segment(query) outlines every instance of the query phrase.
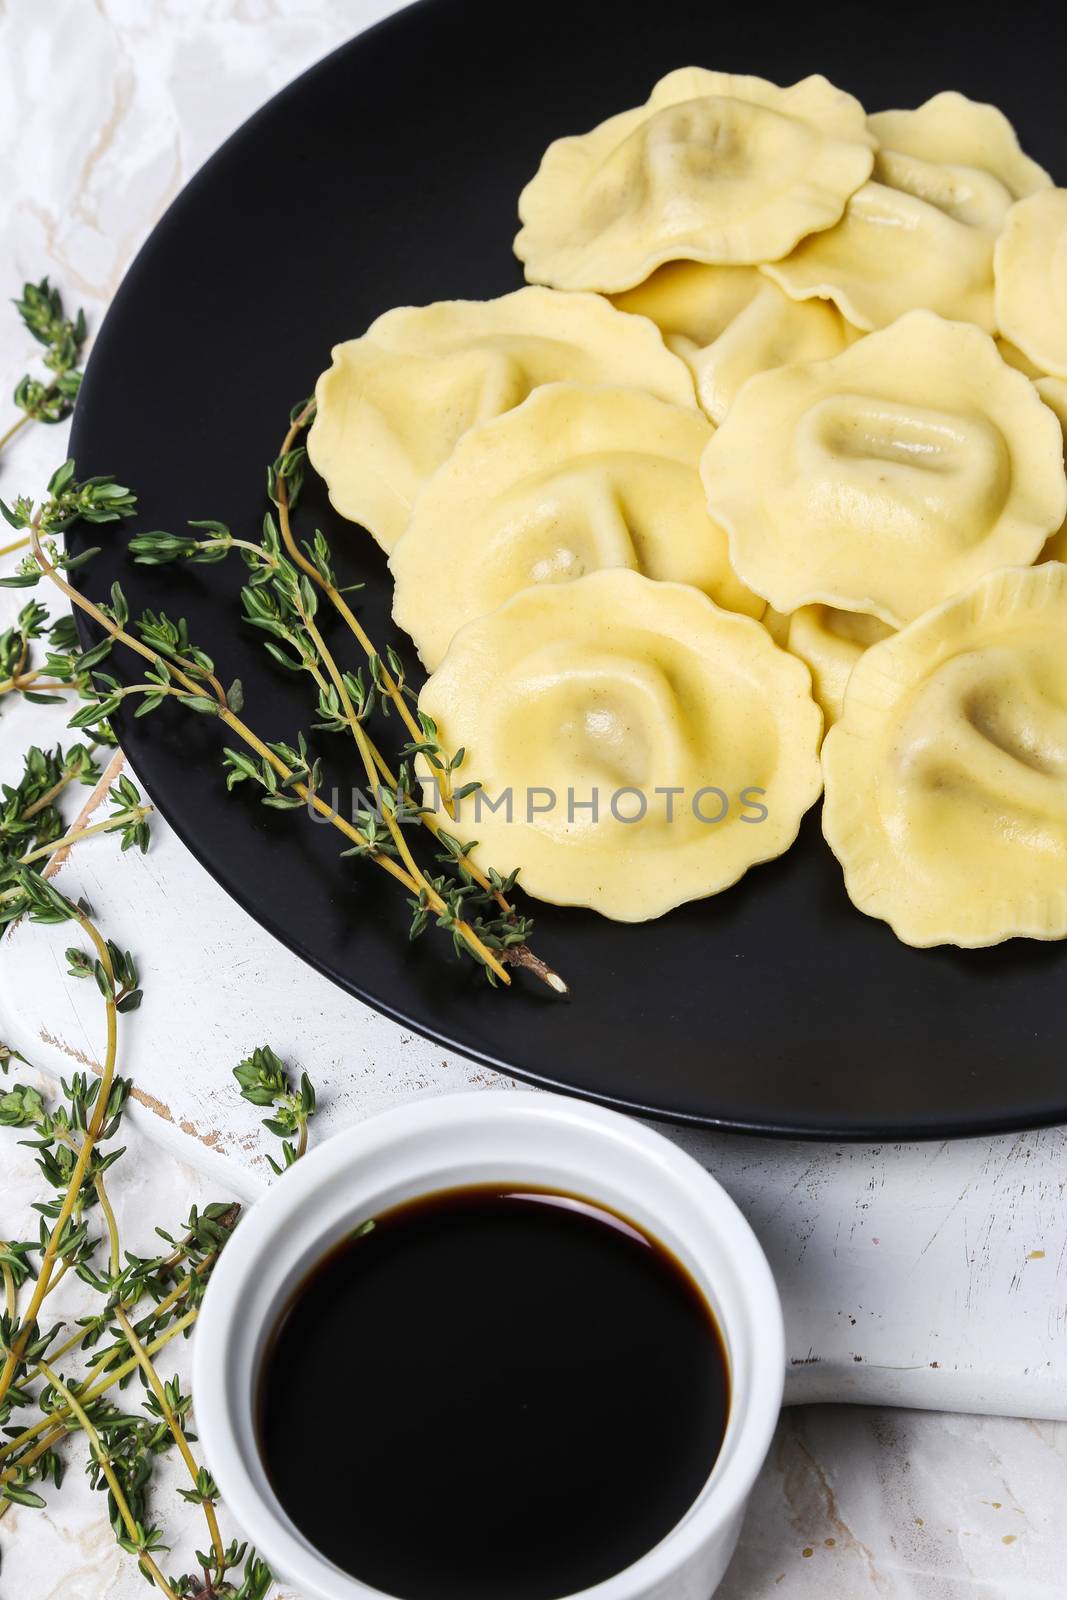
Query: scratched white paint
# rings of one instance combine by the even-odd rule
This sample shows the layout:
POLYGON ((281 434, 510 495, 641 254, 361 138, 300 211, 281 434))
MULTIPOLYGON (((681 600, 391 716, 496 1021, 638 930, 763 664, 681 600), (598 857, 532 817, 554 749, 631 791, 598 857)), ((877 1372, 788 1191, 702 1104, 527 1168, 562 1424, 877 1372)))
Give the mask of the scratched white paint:
MULTIPOLYGON (((862 1399, 872 1410, 804 1405, 788 1413, 758 1490, 724 1600, 854 1600, 869 1595, 932 1600, 1049 1600, 1062 1594, 1062 1507, 1067 1499, 1067 1429, 1060 1424, 882 1410, 889 1404, 1067 1417, 1067 1224, 1063 1202, 1067 1149, 1060 1131, 942 1146, 824 1148, 673 1133, 720 1178, 750 1216, 772 1260, 787 1308, 792 1400, 862 1399)), ((0 290, 48 270, 97 319, 141 238, 192 171, 236 124, 298 70, 391 7, 388 0, 202 0, 182 5, 154 0, 8 0, 0 18, 0 290)), ((141 1093, 116 1194, 135 1246, 147 1221, 181 1217, 192 1201, 233 1193, 253 1199, 266 1177, 255 1113, 237 1098, 230 1067, 263 1038, 312 1070, 323 1093, 317 1136, 407 1097, 474 1085, 506 1091, 506 1082, 408 1034, 346 997, 275 945, 226 897, 159 823, 148 858, 119 857, 113 840, 93 841, 63 869, 62 886, 87 895, 111 934, 137 951, 149 985, 143 1010, 124 1024, 123 1064, 141 1093)), ((0 1600, 130 1600, 146 1590, 131 1566, 116 1561, 89 1489, 73 1481, 45 1514, 14 1513, 0 1524, 0 1600)), ((63 935, 26 927, 0 945, 0 1034, 53 1074, 98 1053, 100 1020, 91 989, 64 979, 63 935)), ((62 455, 66 430, 35 429, 0 460, 0 495, 38 484, 62 455)), ((0 1140, 0 1226, 15 1233, 25 1225, 34 1188, 31 1155, 0 1140)), ((0 709, 0 780, 28 742, 59 738, 59 714, 18 704, 0 709)), ((9 390, 35 349, 0 315, 0 395, 9 390)), ((0 590, 0 627, 21 598, 0 590)), ((176 1523, 167 1515, 185 1543, 197 1537, 192 1518, 176 1523)))

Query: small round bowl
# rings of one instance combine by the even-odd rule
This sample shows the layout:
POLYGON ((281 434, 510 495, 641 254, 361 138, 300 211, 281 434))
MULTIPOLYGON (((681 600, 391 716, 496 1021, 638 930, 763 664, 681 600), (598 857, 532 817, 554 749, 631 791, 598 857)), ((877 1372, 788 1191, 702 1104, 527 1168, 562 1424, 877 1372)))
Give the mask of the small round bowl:
POLYGON ((702 1290, 721 1328, 730 1366, 730 1412, 721 1452, 697 1501, 660 1543, 622 1572, 565 1600, 709 1600, 732 1555, 748 1495, 767 1452, 782 1400, 785 1334, 773 1276, 756 1238, 732 1200, 704 1169, 665 1138, 627 1117, 591 1104, 538 1092, 478 1091, 425 1099, 373 1117, 311 1152, 271 1188, 241 1224, 212 1275, 198 1323, 193 1362, 197 1428, 211 1471, 234 1518, 278 1576, 297 1586, 304 1600, 382 1600, 382 1593, 344 1572, 312 1546, 289 1519, 273 1493, 257 1449, 254 1412, 257 1371, 276 1318, 307 1271, 342 1237, 368 1218, 420 1195, 471 1184, 517 1182, 569 1191, 619 1211, 645 1229, 676 1255, 702 1290))

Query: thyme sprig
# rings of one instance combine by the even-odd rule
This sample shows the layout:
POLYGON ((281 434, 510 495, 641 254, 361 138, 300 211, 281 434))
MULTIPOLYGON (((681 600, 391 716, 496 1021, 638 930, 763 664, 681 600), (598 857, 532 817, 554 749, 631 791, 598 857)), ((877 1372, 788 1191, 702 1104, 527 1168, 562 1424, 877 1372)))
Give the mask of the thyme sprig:
POLYGON ((80 309, 73 320, 65 315, 61 292, 51 286, 46 276, 39 284, 25 283, 21 297, 13 302, 26 329, 46 350, 43 363, 52 371, 66 374, 78 364, 87 335, 87 326, 84 311, 80 309))
MULTIPOLYGON (((75 476, 75 462, 69 458, 57 468, 49 480, 45 497, 36 505, 27 496, 19 496, 9 505, 0 499, 0 512, 12 528, 37 533, 41 538, 65 531, 80 521, 95 525, 111 523, 131 515, 136 507, 136 496, 111 475, 97 475, 78 482, 75 476)), ((99 546, 88 549, 75 556, 61 555, 52 544, 48 544, 52 563, 58 570, 71 571, 85 564, 99 553, 99 546)), ((5 587, 30 587, 38 581, 33 558, 26 558, 16 574, 2 580, 5 587)))
MULTIPOLYGON (((73 691, 82 696, 92 695, 92 686, 86 670, 80 664, 80 653, 72 618, 65 616, 53 621, 40 603, 34 600, 22 608, 14 624, 0 635, 0 700, 13 693, 20 693, 27 701, 44 704, 61 702, 64 693, 73 691), (47 655, 43 664, 37 665, 32 658, 33 641, 46 640, 47 655)), ((28 586, 20 580, 18 585, 8 582, 6 587, 28 586)))
MULTIPOLYGON (((143 802, 135 785, 125 775, 107 792, 112 811, 99 822, 75 828, 65 833, 54 799, 73 775, 72 768, 84 773, 95 772, 95 764, 87 748, 81 745, 68 754, 60 777, 50 781, 59 764, 56 755, 47 757, 34 747, 27 755, 22 781, 15 787, 3 786, 5 806, 0 816, 0 929, 31 911, 36 921, 67 921, 38 869, 42 864, 87 838, 106 833, 120 833, 122 850, 136 848, 143 853, 149 845, 149 818, 153 808, 143 802), (47 782, 51 785, 34 801, 27 805, 24 798, 47 782), (17 846, 28 842, 29 847, 19 851, 17 846)), ((126 975, 120 964, 116 971, 121 983, 126 975)))
MULTIPOLYGON (((401 754, 407 767, 403 785, 393 779, 393 794, 416 788, 409 763, 412 756, 420 755, 434 777, 447 815, 454 816, 453 803, 476 790, 476 783, 454 792, 451 778, 464 761, 464 750, 447 756, 440 746, 432 720, 408 707, 402 672, 383 666, 382 657, 339 590, 329 560, 328 545, 320 530, 299 549, 290 521, 304 481, 306 450, 296 442, 314 419, 316 404, 313 396, 293 407, 279 454, 268 471, 268 495, 276 505, 283 544, 291 561, 325 594, 365 652, 373 679, 380 684, 384 697, 396 707, 412 739, 401 754)), ((505 878, 494 870, 484 875, 471 859, 472 844, 462 844, 451 835, 445 835, 446 849, 437 859, 457 871, 461 882, 454 887, 440 877, 423 879, 414 908, 411 937, 417 937, 430 920, 429 913, 436 910, 438 925, 450 929, 465 914, 487 944, 511 964, 528 968, 557 993, 567 993, 566 982, 531 951, 527 942, 533 921, 515 912, 502 888, 505 878), (437 909, 437 899, 445 900, 444 915, 437 909)), ((435 810, 424 808, 419 813, 438 837, 442 831, 435 810)), ((340 692, 339 675, 334 666, 329 673, 340 692)), ((513 886, 518 873, 509 874, 506 881, 513 886)))
MULTIPOLYGON (((0 784, 0 927, 19 915, 41 924, 73 924, 88 941, 66 949, 69 974, 94 983, 104 1002, 107 1043, 98 1077, 76 1073, 54 1105, 33 1084, 13 1082, 0 1097, 0 1126, 23 1131, 52 1198, 36 1203, 40 1237, 0 1243, 0 1516, 14 1503, 31 1510, 47 1503, 38 1489, 63 1483, 67 1437, 82 1432, 89 1445, 89 1482, 107 1492, 109 1517, 119 1546, 135 1555, 144 1576, 168 1600, 264 1600, 274 1581, 268 1567, 242 1542, 223 1543, 216 1512, 218 1487, 192 1454, 191 1401, 176 1379, 161 1381, 153 1360, 171 1341, 192 1332, 208 1277, 239 1216, 239 1207, 224 1202, 193 1210, 178 1235, 156 1228, 168 1249, 149 1258, 123 1250, 107 1183, 124 1150, 115 1144, 132 1085, 116 1073, 118 1019, 141 1004, 136 958, 100 932, 85 904, 68 899, 44 876, 50 864, 94 833, 119 832, 123 848, 147 848, 149 812, 132 781, 121 775, 108 793, 112 813, 101 822, 65 831, 58 802, 69 785, 98 783, 97 744, 112 740, 105 707, 126 693, 117 680, 96 670, 110 652, 113 636, 81 652, 71 616, 53 624, 34 600, 0 638, 0 692, 20 692, 32 700, 54 700, 71 690, 85 703, 73 723, 97 727, 93 743, 27 751, 18 781, 0 784), (178 1492, 205 1515, 210 1549, 196 1554, 201 1571, 167 1578, 159 1562, 166 1544, 151 1516, 150 1494, 156 1462, 172 1448, 182 1456, 192 1487, 178 1492), (103 1303, 63 1337, 64 1323, 43 1324, 45 1304, 69 1271, 93 1288, 103 1303), (146 1390, 143 1408, 130 1410, 105 1397, 137 1376, 146 1390), (59 1363, 91 1352, 90 1369, 79 1379, 64 1376, 59 1363), (43 669, 29 663, 30 646, 45 638, 49 652, 43 669), (36 1423, 11 1420, 26 1410, 38 1412, 36 1423)), ((130 513, 135 499, 109 476, 78 483, 68 462, 51 478, 46 498, 36 508, 23 499, 2 508, 7 521, 27 534, 0 554, 33 545, 33 556, 4 585, 27 588, 38 582, 47 563, 59 575, 92 557, 62 557, 48 536, 79 520, 108 523, 130 513)), ((44 393, 23 386, 24 415, 0 445, 28 420, 57 421, 78 387, 71 373, 85 337, 84 317, 64 320, 59 295, 44 282, 26 287, 19 309, 28 328, 45 345, 57 382, 44 393)), ((148 672, 158 704, 171 689, 171 659, 194 685, 183 697, 233 705, 240 685, 222 691, 208 659, 191 646, 182 625, 146 613, 141 625, 159 651, 148 672)), ((300 1133, 296 1145, 283 1144, 286 1166, 302 1155, 316 1095, 305 1074, 294 1105, 284 1067, 277 1063, 285 1082, 277 1122, 300 1133)), ((130 619, 124 597, 116 585, 109 605, 95 609, 121 633, 130 619)), ((27 1058, 0 1044, 0 1071, 27 1058)))
MULTIPOLYGON (((348 603, 335 575, 328 543, 320 528, 298 543, 290 519, 305 479, 306 451, 297 441, 314 416, 313 399, 294 406, 281 450, 267 471, 267 490, 276 512, 266 514, 258 542, 236 538, 224 523, 203 521, 188 524, 195 532, 186 537, 155 531, 131 539, 130 550, 138 564, 160 565, 175 561, 212 564, 238 551, 249 572, 241 597, 246 621, 266 635, 265 649, 279 667, 311 677, 318 698, 315 731, 352 736, 366 777, 366 803, 353 806, 352 819, 361 835, 343 854, 398 861, 410 877, 411 939, 417 938, 432 924, 449 933, 459 954, 470 952, 471 937, 496 960, 485 962, 489 978, 502 977, 506 966, 526 967, 557 993, 566 993, 566 983, 528 947, 533 920, 518 913, 510 901, 517 875, 482 870, 470 857, 475 844, 463 842, 445 828, 437 807, 425 804, 415 765, 419 760, 432 778, 448 819, 456 803, 474 793, 479 784, 455 785, 466 752, 445 752, 433 720, 417 709, 401 658, 392 647, 380 653, 348 603), (364 663, 354 669, 340 665, 318 622, 319 594, 336 610, 360 648, 364 663), (397 711, 408 735, 395 766, 387 760, 368 727, 373 715, 397 711), (434 858, 446 871, 429 874, 420 868, 400 829, 416 821, 428 829, 441 847, 434 858)), ((264 762, 228 747, 226 755, 229 785, 248 780, 264 789, 263 802, 280 808, 297 803, 264 762)))
POLYGON ((268 1154, 268 1161, 277 1175, 293 1164, 306 1152, 309 1121, 317 1109, 316 1091, 307 1073, 303 1072, 295 1085, 290 1071, 268 1044, 258 1047, 233 1070, 244 1099, 253 1105, 271 1109, 273 1115, 263 1120, 263 1127, 282 1141, 282 1164, 277 1163, 268 1154))
POLYGON ((0 781, 0 856, 5 856, 18 847, 49 842, 62 833, 62 819, 56 803, 64 791, 73 782, 93 788, 100 775, 93 745, 75 744, 65 749, 59 745, 49 752, 33 746, 24 754, 22 774, 15 785, 0 781))
POLYGON ((38 283, 25 283, 21 297, 13 302, 26 329, 37 342, 45 347, 43 364, 53 375, 48 381, 26 374, 19 380, 14 392, 14 403, 22 414, 0 437, 0 450, 29 422, 58 423, 70 416, 81 385, 82 376, 79 365, 87 335, 85 312, 80 308, 73 319, 66 316, 60 291, 45 277, 38 283))
MULTIPOLYGON (((451 934, 455 948, 482 965, 491 981, 511 982, 497 952, 508 950, 506 935, 493 933, 485 940, 466 917, 462 896, 442 895, 434 882, 423 875, 399 833, 399 827, 387 824, 399 861, 324 802, 311 784, 278 753, 278 747, 260 738, 238 715, 231 695, 244 702, 239 682, 226 691, 214 674, 209 656, 190 643, 184 618, 176 621, 150 613, 133 622, 120 585, 112 585, 110 605, 91 602, 65 579, 72 562, 55 560, 42 535, 42 515, 56 497, 56 474, 41 507, 20 499, 15 511, 30 532, 31 554, 19 575, 21 582, 36 582, 45 577, 96 622, 106 636, 77 659, 82 670, 97 669, 118 642, 150 663, 148 682, 126 685, 95 672, 95 682, 104 687, 101 699, 76 714, 74 724, 83 727, 105 722, 128 696, 142 696, 141 714, 155 709, 169 697, 193 711, 218 717, 258 758, 260 774, 271 768, 274 777, 349 838, 349 843, 389 873, 433 913, 437 924, 451 934)), ((60 469, 61 493, 77 499, 80 488, 70 462, 60 469)), ((113 501, 122 505, 116 516, 129 514, 130 506, 109 495, 102 504, 106 516, 113 501)), ((114 482, 109 478, 95 481, 106 488, 114 482)))
MULTIPOLYGON (((27 914, 32 921, 76 923, 89 937, 89 949, 73 945, 66 953, 71 974, 94 981, 104 999, 109 1044, 99 1079, 80 1072, 62 1086, 64 1101, 50 1108, 34 1086, 16 1082, 0 1099, 0 1125, 24 1130, 52 1199, 34 1205, 41 1219, 39 1239, 0 1243, 0 1270, 6 1303, 0 1317, 0 1421, 7 1442, 0 1447, 0 1516, 6 1503, 33 1509, 47 1504, 39 1488, 63 1482, 63 1440, 80 1431, 89 1443, 89 1482, 107 1494, 109 1519, 120 1547, 134 1555, 143 1574, 167 1600, 263 1600, 273 1580, 266 1566, 245 1544, 223 1542, 217 1514, 218 1489, 192 1452, 195 1436, 187 1426, 192 1403, 176 1379, 162 1381, 152 1359, 174 1336, 191 1332, 211 1269, 237 1221, 238 1207, 220 1203, 192 1213, 178 1238, 157 1228, 170 1250, 150 1258, 123 1251, 107 1187, 110 1172, 125 1152, 115 1144, 132 1085, 115 1073, 116 1019, 141 1000, 135 957, 101 935, 86 910, 27 868, 27 914), (166 1549, 162 1529, 151 1517, 150 1495, 156 1463, 170 1449, 178 1451, 192 1484, 180 1494, 203 1511, 211 1548, 196 1555, 202 1571, 168 1578, 159 1563, 166 1549), (80 1320, 59 1345, 62 1322, 45 1328, 39 1317, 46 1300, 71 1270, 103 1297, 102 1310, 80 1320), (136 1374, 147 1392, 142 1411, 119 1406, 104 1395, 136 1374), (64 1377, 58 1364, 74 1351, 95 1351, 88 1374, 80 1380, 64 1377), (10 1424, 15 1410, 36 1406, 40 1419, 29 1427, 10 1424), (34 1289, 24 1310, 18 1310, 19 1292, 32 1281, 34 1289), (103 1230, 95 1234, 89 1220, 99 1212, 103 1230)), ((280 1133, 299 1130, 298 1144, 283 1143, 286 1166, 303 1155, 316 1094, 305 1073, 294 1095, 286 1068, 268 1045, 255 1053, 264 1070, 249 1080, 247 1098, 260 1105, 268 1093, 280 1133)))

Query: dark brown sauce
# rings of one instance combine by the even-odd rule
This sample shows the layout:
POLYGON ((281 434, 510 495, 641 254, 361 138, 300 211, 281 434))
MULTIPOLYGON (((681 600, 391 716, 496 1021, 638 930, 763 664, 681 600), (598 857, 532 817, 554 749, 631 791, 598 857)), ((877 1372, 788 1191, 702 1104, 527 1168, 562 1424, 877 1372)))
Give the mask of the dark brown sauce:
POLYGON ((626 1219, 584 1200, 550 1191, 493 1185, 440 1192, 385 1212, 372 1230, 336 1246, 301 1284, 274 1331, 261 1364, 258 1412, 260 1448, 273 1489, 289 1517, 311 1543, 349 1574, 402 1600, 559 1600, 618 1573, 659 1543, 695 1501, 721 1449, 729 1406, 728 1366, 719 1330, 699 1289, 672 1254, 626 1219))

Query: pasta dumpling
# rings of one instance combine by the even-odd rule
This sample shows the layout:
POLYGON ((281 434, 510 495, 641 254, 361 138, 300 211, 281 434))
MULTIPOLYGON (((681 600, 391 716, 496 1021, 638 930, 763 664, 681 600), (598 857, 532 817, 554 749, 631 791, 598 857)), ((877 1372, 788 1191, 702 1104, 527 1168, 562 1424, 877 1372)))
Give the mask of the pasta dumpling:
POLYGON ((997 336, 995 342, 1003 360, 1032 380, 1036 380, 1045 376, 1041 369, 1028 359, 1022 351, 1005 338, 997 336))
POLYGON ((620 569, 596 572, 569 584, 530 588, 461 630, 420 696, 419 709, 433 719, 445 748, 465 748, 464 774, 480 781, 483 790, 463 802, 462 828, 480 840, 474 859, 518 866, 524 890, 540 900, 588 907, 619 921, 642 921, 729 887, 752 865, 779 855, 793 842, 802 816, 820 794, 821 782, 817 751, 822 722, 804 665, 775 646, 759 622, 720 609, 698 590, 620 569))
POLYGON ((875 615, 896 628, 998 566, 1033 561, 1067 514, 1067 490, 1059 425, 1030 382, 1003 362, 992 339, 974 327, 916 310, 828 361, 779 369, 750 379, 704 453, 702 469, 710 511, 729 533, 733 566, 743 581, 785 613, 812 602, 875 615))
POLYGON ((407 529, 393 550, 390 563, 395 582, 394 618, 415 641, 422 659, 431 670, 438 665, 458 628, 531 584, 561 584, 603 567, 629 567, 654 578, 694 584, 727 608, 759 616, 765 604, 741 583, 730 566, 726 534, 708 516, 698 466, 712 428, 698 412, 674 406, 635 390, 560 384, 538 388, 519 408, 468 432, 419 497, 407 529))
POLYGON ((647 317, 657 325, 667 342, 681 339, 688 347, 703 347, 718 339, 733 321, 750 303, 763 279, 756 268, 748 265, 712 265, 689 261, 675 261, 665 264, 636 286, 611 296, 612 302, 621 310, 647 317))
POLYGON ((871 180, 852 197, 838 226, 801 242, 790 258, 766 267, 767 273, 794 297, 824 296, 833 300, 851 323, 868 330, 884 327, 908 310, 921 307, 994 331, 993 254, 995 239, 1014 200, 1052 182, 1046 173, 1022 153, 1010 123, 998 110, 951 91, 937 96, 915 111, 887 111, 868 118, 868 126, 880 143, 871 180))
POLYGON ((810 605, 799 608, 788 621, 784 647, 804 661, 811 671, 814 697, 822 710, 828 728, 841 717, 846 688, 854 667, 869 647, 889 637, 893 630, 878 618, 860 613, 843 611, 824 605, 810 605))
MULTIPOLYGON (((850 201, 840 225, 802 241, 790 257, 765 267, 766 274, 796 299, 831 298, 851 324, 866 330, 885 327, 903 313, 917 307, 928 307, 947 317, 969 320, 987 331, 993 331, 993 232, 966 224, 905 186, 906 175, 898 171, 898 183, 868 182, 850 201)), ((885 175, 884 162, 880 159, 876 171, 885 175)))
POLYGON ((790 614, 779 612, 769 604, 760 619, 762 624, 777 645, 784 649, 788 648, 788 637, 790 624, 792 619, 790 614))
POLYGON ((974 101, 955 90, 938 93, 915 110, 889 110, 873 114, 868 119, 869 128, 883 148, 950 169, 964 169, 958 174, 961 184, 977 182, 983 173, 992 176, 1016 200, 1052 184, 1050 175, 1022 151, 1015 131, 1007 117, 996 106, 974 101))
POLYGON ((695 407, 692 379, 683 363, 666 349, 657 330, 643 319, 625 317, 597 295, 562 295, 542 287, 528 287, 489 302, 445 301, 422 307, 397 307, 378 318, 363 337, 335 346, 331 367, 321 375, 316 388, 317 413, 308 438, 309 459, 327 483, 332 503, 342 516, 365 526, 383 548, 390 551, 404 529, 418 491, 469 427, 509 410, 541 383, 564 380, 637 386, 675 404, 695 407))
POLYGON ((1043 373, 1067 379, 1067 189, 1045 189, 1017 203, 1009 213, 995 251, 996 311, 1000 329, 1043 373))
POLYGON ((846 693, 844 714, 823 742, 825 836, 844 869, 847 892, 860 911, 888 921, 899 938, 911 945, 985 946, 1016 936, 1055 940, 1067 936, 1067 567, 1060 563, 998 571, 869 651, 855 667, 846 693))
POLYGON ((614 297, 617 307, 649 316, 659 326, 669 347, 691 365, 702 410, 716 423, 721 422, 742 384, 756 373, 800 361, 825 359, 840 352, 857 336, 834 306, 822 300, 795 301, 753 267, 727 267, 685 262, 664 265, 644 284, 614 297))
POLYGON ((860 103, 816 74, 786 89, 756 77, 732 75, 693 67, 673 71, 657 83, 645 105, 615 116, 583 136, 560 139, 548 147, 538 172, 520 196, 521 229, 514 246, 529 279, 569 289, 623 290, 639 283, 665 262, 682 259, 716 263, 755 263, 783 256, 806 234, 837 222, 847 199, 870 175, 874 144, 860 103))
MULTIPOLYGON (((1065 456, 1067 456, 1067 381, 1049 377, 1037 380, 1035 386, 1042 399, 1058 418, 1064 437, 1065 456)), ((1042 553, 1040 560, 1052 560, 1067 561, 1067 521, 1049 540, 1042 553)))

